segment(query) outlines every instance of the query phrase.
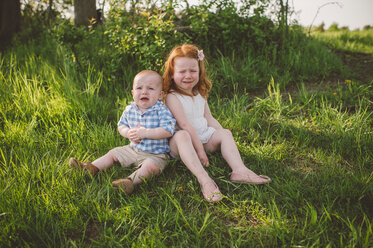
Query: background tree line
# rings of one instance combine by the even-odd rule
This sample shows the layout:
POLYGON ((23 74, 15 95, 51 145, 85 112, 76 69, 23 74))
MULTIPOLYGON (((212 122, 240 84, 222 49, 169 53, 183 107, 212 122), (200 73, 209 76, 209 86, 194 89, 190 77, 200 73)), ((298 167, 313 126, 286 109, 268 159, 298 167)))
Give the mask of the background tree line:
MULTIPOLYGON (((228 0, 202 0, 196 5, 190 5, 187 0, 132 0, 128 1, 110 0, 47 0, 11 1, 13 5, 7 0, 2 2, 1 12, 11 9, 19 14, 17 18, 12 15, 17 24, 9 33, 5 27, 1 29, 3 50, 6 44, 13 46, 30 42, 42 43, 47 40, 61 46, 67 51, 63 55, 73 62, 78 70, 84 71, 88 68, 94 68, 102 72, 109 86, 121 82, 124 73, 140 68, 160 71, 169 50, 177 44, 188 42, 196 44, 202 48, 211 59, 221 59, 222 56, 233 57, 236 63, 244 62, 248 68, 258 67, 251 80, 245 75, 237 75, 237 78, 231 80, 247 82, 247 87, 256 88, 260 84, 256 78, 262 77, 269 80, 271 75, 286 74, 287 67, 291 67, 297 77, 322 76, 326 67, 318 68, 316 73, 300 65, 296 65, 298 60, 288 62, 289 58, 305 56, 306 37, 299 26, 289 24, 289 18, 292 13, 288 0, 242 0, 238 1, 228 0), (279 65, 284 68, 271 72, 270 65, 279 65), (66 11, 74 8, 74 16, 66 17, 66 11), (260 62, 249 61, 246 57, 256 57, 260 62), (21 30, 13 39, 11 44, 11 35, 21 30)), ((211 70, 215 77, 224 76, 224 72, 211 70)), ((10 18, 1 22, 2 27, 10 23, 10 18)), ((312 46, 307 45, 310 49, 309 53, 314 53, 312 46)), ((233 92, 234 84, 228 89, 233 92)))
MULTIPOLYGON (((200 23, 207 21, 214 22, 219 28, 223 28, 224 33, 228 33, 232 27, 239 31, 235 36, 240 38, 243 32, 248 31, 247 26, 258 26, 254 33, 263 28, 270 29, 272 24, 269 20, 264 20, 264 13, 274 8, 277 13, 273 13, 277 18, 278 27, 282 30, 287 29, 288 25, 289 6, 288 1, 278 0, 244 0, 236 2, 229 0, 200 1, 198 7, 194 6, 190 7, 187 0, 173 1, 175 0, 145 0, 117 1, 119 0, 107 1, 104 0, 99 2, 100 6, 98 10, 96 0, 3 0, 0 4, 0 31, 2 47, 9 44, 14 34, 27 27, 33 24, 35 26, 56 24, 67 9, 73 7, 74 11, 74 20, 76 25, 88 27, 92 22, 96 24, 101 22, 104 13, 102 13, 104 6, 110 5, 112 9, 106 14, 113 17, 113 13, 122 10, 121 14, 132 15, 137 15, 145 11, 153 14, 157 12, 166 12, 171 15, 179 31, 189 27, 189 30, 196 32, 206 31, 206 24, 201 28, 200 23), (179 9, 177 14, 175 9, 179 9)), ((209 33, 214 33, 221 30, 209 29, 209 33)), ((207 28, 213 28, 217 26, 212 25, 207 28)), ((202 32, 201 36, 206 33, 202 32)))

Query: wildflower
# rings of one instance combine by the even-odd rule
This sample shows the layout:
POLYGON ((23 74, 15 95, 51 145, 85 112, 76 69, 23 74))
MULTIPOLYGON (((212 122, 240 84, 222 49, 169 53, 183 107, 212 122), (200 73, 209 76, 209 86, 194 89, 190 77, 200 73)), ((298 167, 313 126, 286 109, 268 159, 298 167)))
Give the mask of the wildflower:
POLYGON ((335 92, 332 94, 336 96, 338 94, 335 92))
POLYGON ((316 132, 321 132, 321 130, 319 129, 317 129, 316 132))
POLYGON ((182 185, 181 187, 180 185, 178 188, 178 191, 182 191, 183 189, 182 185))
POLYGON ((202 61, 204 59, 204 55, 203 50, 198 50, 198 61, 202 61))
POLYGON ((251 112, 255 109, 252 108, 248 110, 250 111, 248 112, 251 112))
POLYGON ((344 81, 347 83, 351 83, 351 80, 347 79, 344 81))

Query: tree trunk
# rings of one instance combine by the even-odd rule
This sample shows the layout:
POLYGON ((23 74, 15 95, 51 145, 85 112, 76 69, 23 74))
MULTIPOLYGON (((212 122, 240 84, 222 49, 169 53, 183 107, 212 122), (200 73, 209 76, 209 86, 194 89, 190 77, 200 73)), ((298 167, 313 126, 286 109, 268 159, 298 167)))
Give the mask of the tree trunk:
POLYGON ((92 20, 92 18, 97 19, 96 2, 96 0, 74 0, 74 8, 75 20, 75 24, 79 26, 80 25, 88 26, 90 24, 90 20, 92 20))
POLYGON ((14 34, 20 30, 21 24, 21 15, 20 0, 1 0, 0 3, 0 49, 2 49, 7 45, 9 44, 14 34))

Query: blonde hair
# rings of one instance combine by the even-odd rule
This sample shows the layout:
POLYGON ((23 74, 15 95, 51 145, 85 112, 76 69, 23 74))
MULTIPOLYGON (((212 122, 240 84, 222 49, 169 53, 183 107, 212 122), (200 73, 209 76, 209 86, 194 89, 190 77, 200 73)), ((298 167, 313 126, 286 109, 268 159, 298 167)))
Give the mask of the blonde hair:
POLYGON ((154 71, 150 70, 144 70, 136 74, 133 80, 133 85, 135 84, 136 80, 137 80, 141 77, 148 75, 152 75, 156 77, 158 81, 157 82, 163 86, 163 80, 162 76, 158 73, 154 71))
POLYGON ((199 81, 192 90, 193 93, 200 93, 203 97, 207 99, 209 92, 212 86, 211 80, 207 77, 204 63, 206 59, 200 60, 198 58, 198 49, 195 45, 189 44, 182 44, 184 45, 174 47, 170 53, 164 67, 164 72, 163 76, 164 82, 163 89, 166 94, 174 91, 180 94, 194 96, 185 92, 178 88, 172 78, 174 73, 174 62, 175 58, 182 57, 186 57, 198 60, 199 68, 199 81))

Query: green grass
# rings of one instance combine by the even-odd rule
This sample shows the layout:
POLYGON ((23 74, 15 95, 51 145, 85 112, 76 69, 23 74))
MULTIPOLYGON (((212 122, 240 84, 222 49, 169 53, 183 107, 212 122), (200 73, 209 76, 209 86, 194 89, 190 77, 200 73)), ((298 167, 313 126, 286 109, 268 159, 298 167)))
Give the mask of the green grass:
POLYGON ((311 35, 319 40, 320 40, 325 42, 334 48, 347 51, 358 52, 362 53, 373 54, 373 28, 368 30, 360 31, 337 31, 315 32, 311 35))
MULTIPOLYGON (((35 53, 41 49, 34 44, 20 46, 2 55, 0 77, 0 226, 0 247, 206 247, 373 247, 372 219, 373 191, 373 151, 372 82, 345 81, 326 87, 321 79, 318 87, 310 88, 296 75, 274 74, 274 78, 257 75, 253 80, 267 84, 264 94, 257 97, 250 95, 250 80, 242 86, 241 81, 245 79, 239 72, 253 73, 256 69, 247 60, 240 68, 233 58, 222 58, 209 64, 213 68, 227 68, 212 77, 218 81, 221 76, 231 79, 233 98, 224 97, 224 82, 217 83, 209 100, 212 112, 223 126, 232 130, 244 161, 255 172, 268 175, 274 180, 271 184, 262 186, 235 185, 229 181, 229 168, 219 154, 209 154, 211 166, 207 169, 225 196, 224 200, 216 204, 209 204, 204 200, 197 181, 179 160, 172 160, 163 174, 139 186, 131 196, 123 196, 111 187, 111 181, 129 175, 132 170, 116 166, 94 178, 68 167, 68 159, 73 156, 86 160, 92 160, 104 154, 113 147, 129 143, 116 132, 116 123, 124 107, 131 99, 125 84, 112 91, 102 73, 91 67, 81 74, 62 48, 48 43, 51 51, 35 53), (297 78, 299 82, 290 93, 281 88, 297 78)), ((315 56, 306 58, 325 62, 325 66, 331 66, 328 56, 336 56, 320 48, 315 56)), ((258 66, 259 61, 254 61, 263 73, 268 66, 272 73, 276 69, 273 64, 258 66)), ((307 66, 300 61, 293 63, 299 67, 299 74, 306 73, 307 66)), ((317 51, 317 44, 313 40, 307 49, 317 51)), ((131 82, 133 75, 125 75, 126 82, 131 82)))

